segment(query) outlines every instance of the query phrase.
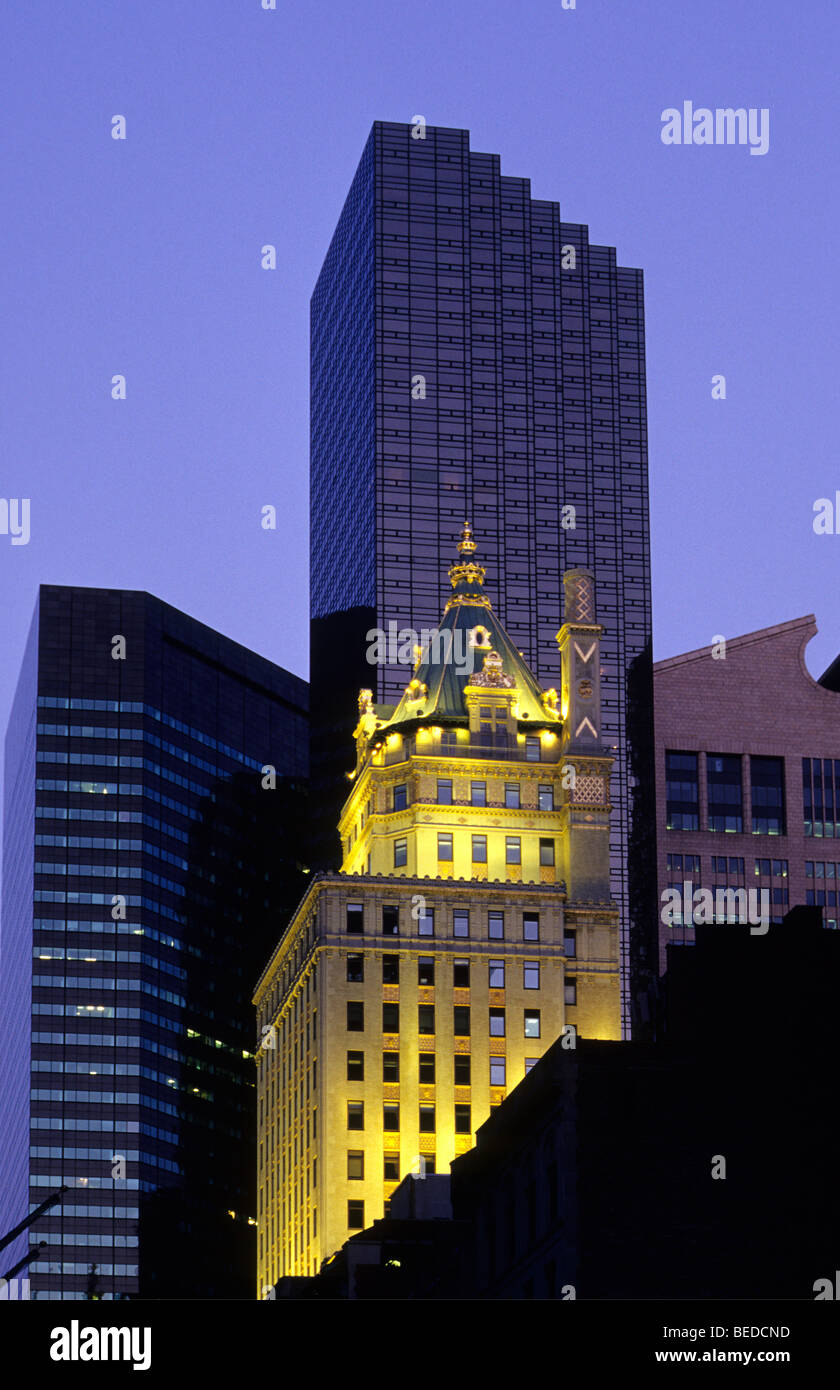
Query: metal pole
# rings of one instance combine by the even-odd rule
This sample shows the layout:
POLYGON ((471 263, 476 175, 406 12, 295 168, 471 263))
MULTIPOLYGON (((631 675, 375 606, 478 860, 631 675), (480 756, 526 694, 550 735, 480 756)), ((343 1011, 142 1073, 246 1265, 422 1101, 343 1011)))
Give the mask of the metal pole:
POLYGON ((46 1211, 61 1200, 63 1194, 70 1190, 68 1186, 64 1185, 46 1199, 15 1227, 0 1239, 0 1250, 5 1248, 46 1211))

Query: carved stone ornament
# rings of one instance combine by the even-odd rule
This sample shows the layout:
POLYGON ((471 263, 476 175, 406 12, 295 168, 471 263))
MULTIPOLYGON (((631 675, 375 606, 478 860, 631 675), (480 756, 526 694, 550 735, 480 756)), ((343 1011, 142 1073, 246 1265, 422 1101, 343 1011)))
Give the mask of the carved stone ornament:
POLYGON ((515 688, 515 680, 504 672, 501 658, 497 652, 491 650, 485 657, 482 671, 471 678, 470 685, 478 687, 515 688))

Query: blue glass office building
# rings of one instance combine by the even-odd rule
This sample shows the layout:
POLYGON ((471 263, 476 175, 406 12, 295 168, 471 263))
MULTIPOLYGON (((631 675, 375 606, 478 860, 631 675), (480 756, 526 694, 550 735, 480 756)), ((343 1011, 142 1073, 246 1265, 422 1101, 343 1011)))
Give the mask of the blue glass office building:
POLYGON ((256 1131, 252 987, 306 881, 303 842, 308 742, 307 687, 301 680, 144 592, 42 586, 7 734, 2 928, 0 935, 0 1231, 8 1230, 62 1183, 71 1190, 3 1255, 3 1272, 40 1239, 49 1246, 28 1270, 32 1298, 254 1297, 256 1131))
POLYGON ((656 890, 646 865, 653 862, 651 632, 643 272, 618 265, 614 248, 590 244, 587 226, 563 221, 558 202, 532 199, 528 179, 502 175, 498 155, 470 151, 468 131, 377 122, 373 126, 316 285, 311 304, 311 564, 313 775, 325 813, 319 834, 320 863, 334 862, 338 842, 331 837, 360 685, 384 702, 398 697, 411 673, 406 665, 367 666, 365 633, 371 627, 435 627, 442 606, 441 579, 464 518, 471 519, 501 620, 545 686, 560 682, 556 635, 562 620, 562 574, 571 567, 589 567, 596 576, 598 614, 607 629, 603 644, 604 743, 614 751, 612 865, 614 894, 621 907, 625 1016, 628 1020, 631 978, 642 1028, 646 983, 655 978, 656 890))

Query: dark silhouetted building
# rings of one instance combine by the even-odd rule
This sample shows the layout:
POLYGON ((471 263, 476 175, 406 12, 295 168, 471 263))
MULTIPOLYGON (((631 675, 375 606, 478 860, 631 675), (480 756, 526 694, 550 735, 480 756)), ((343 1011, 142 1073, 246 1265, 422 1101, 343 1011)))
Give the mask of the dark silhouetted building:
POLYGON ((29 1269, 33 1298, 144 1297, 252 1297, 255 1257, 256 1100, 250 989, 305 883, 304 825, 308 730, 306 683, 145 592, 42 586, 7 735, 2 936, 0 940, 0 1172, 0 1228, 7 1231, 62 1182, 71 1187, 63 1201, 4 1253, 7 1268, 40 1238, 49 1248, 29 1269))

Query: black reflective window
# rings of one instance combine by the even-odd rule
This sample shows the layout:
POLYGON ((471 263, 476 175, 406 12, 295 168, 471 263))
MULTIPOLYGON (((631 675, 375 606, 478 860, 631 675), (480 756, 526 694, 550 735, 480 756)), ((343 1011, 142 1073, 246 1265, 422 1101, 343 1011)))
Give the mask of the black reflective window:
POLYGON ((699 830, 699 790, 698 757, 697 753, 666 751, 666 827, 670 830, 699 830))
MULTIPOLYGON (((781 757, 750 756, 750 772, 752 815, 752 829, 754 833, 785 835, 785 808, 784 761, 781 757)), ((827 785, 826 816, 834 821, 834 792, 833 783, 830 777, 827 785)))
POLYGON ((710 754, 706 756, 708 808, 708 830, 738 833, 743 832, 743 805, 741 759, 740 755, 710 754))

